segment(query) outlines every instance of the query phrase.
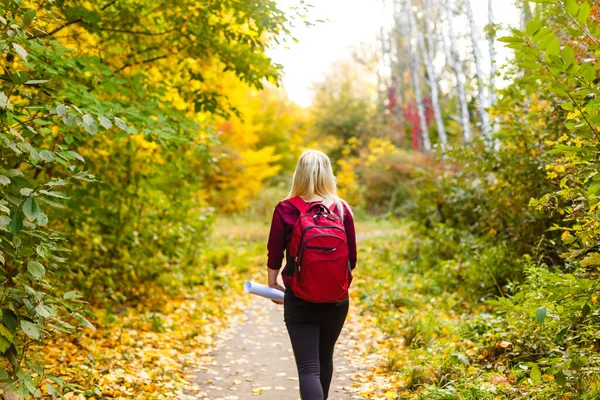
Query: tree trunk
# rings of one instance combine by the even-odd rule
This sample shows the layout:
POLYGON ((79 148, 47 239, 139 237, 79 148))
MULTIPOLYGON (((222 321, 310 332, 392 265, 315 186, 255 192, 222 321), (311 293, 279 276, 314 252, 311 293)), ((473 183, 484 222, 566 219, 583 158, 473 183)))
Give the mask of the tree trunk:
POLYGON ((494 105, 496 101, 496 85, 495 81, 497 68, 496 61, 495 38, 495 30, 493 8, 492 4, 493 0, 488 0, 488 41, 490 61, 490 94, 489 98, 490 102, 490 107, 494 105))
POLYGON ((470 120, 466 95, 466 90, 465 77, 459 53, 453 26, 453 17, 454 17, 452 9, 445 5, 441 4, 442 8, 445 10, 448 23, 448 37, 450 41, 450 64, 455 73, 457 85, 458 98, 459 102, 461 118, 460 117, 463 134, 464 142, 469 142, 471 138, 470 120))
POLYGON ((426 7, 424 15, 425 19, 429 45, 426 45, 422 35, 418 32, 418 40, 423 56, 424 61, 428 76, 428 80, 431 92, 432 104, 442 151, 445 151, 447 146, 447 137, 443 121, 443 116, 439 100, 439 90, 438 85, 439 77, 433 63, 434 57, 434 53, 432 48, 433 34, 433 27, 431 22, 432 8, 431 0, 427 0, 426 3, 426 7))
POLYGON ((418 35, 412 5, 412 0, 406 0, 408 19, 408 23, 410 31, 408 38, 407 44, 410 61, 412 78, 413 82, 415 98, 419 120, 423 150, 427 151, 431 151, 431 144, 428 132, 426 117, 421 91, 419 79, 420 60, 418 50, 416 47, 418 46, 418 35), (411 41, 412 37, 416 39, 417 46, 413 45, 411 41))
POLYGON ((485 139, 489 140, 491 137, 491 126, 488 112, 489 104, 488 96, 486 88, 486 84, 484 79, 481 58, 482 58, 478 42, 477 29, 472 10, 471 0, 465 0, 467 16, 469 21, 470 29, 470 34, 473 50, 475 65, 475 69, 479 101, 479 111, 481 122, 481 132, 485 139))
POLYGON ((530 7, 529 0, 521 0, 521 6, 523 10, 522 12, 521 19, 521 30, 524 31, 528 22, 531 20, 532 16, 532 12, 530 7))

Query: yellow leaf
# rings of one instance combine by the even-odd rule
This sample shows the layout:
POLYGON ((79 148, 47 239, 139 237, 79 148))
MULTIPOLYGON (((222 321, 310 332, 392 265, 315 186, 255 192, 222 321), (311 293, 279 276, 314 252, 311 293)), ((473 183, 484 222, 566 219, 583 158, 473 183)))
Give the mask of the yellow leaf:
POLYGON ((385 397, 390 400, 394 400, 398 398, 398 395, 396 391, 390 390, 385 393, 385 397))

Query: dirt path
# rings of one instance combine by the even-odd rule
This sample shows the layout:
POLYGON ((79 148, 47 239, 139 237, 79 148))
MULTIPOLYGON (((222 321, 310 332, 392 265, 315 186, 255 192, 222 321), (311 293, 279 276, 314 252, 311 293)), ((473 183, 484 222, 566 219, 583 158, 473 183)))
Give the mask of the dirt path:
MULTIPOLYGON (((249 306, 234 322, 221 337, 211 354, 206 357, 204 366, 196 375, 196 383, 201 389, 196 398, 215 400, 259 399, 268 400, 294 400, 299 399, 297 372, 289 338, 283 320, 283 308, 263 298, 252 296, 249 306)), ((353 394, 352 379, 361 371, 349 360, 355 350, 357 337, 353 332, 353 321, 356 317, 352 311, 336 348, 334 359, 334 373, 329 400, 343 400, 361 398, 353 394)))

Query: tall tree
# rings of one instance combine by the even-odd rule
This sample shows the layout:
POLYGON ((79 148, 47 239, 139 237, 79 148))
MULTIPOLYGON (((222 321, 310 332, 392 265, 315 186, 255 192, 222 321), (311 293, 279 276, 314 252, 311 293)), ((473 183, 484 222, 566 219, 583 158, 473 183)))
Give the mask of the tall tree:
POLYGON ((489 94, 490 106, 494 105, 496 100, 496 95, 495 88, 496 86, 495 81, 497 69, 496 59, 495 38, 496 33, 495 28, 493 6, 493 0, 488 0, 488 20, 487 35, 489 51, 490 63, 490 90, 489 94))
POLYGON ((413 9, 412 0, 406 0, 405 4, 408 18, 408 23, 409 31, 407 34, 407 48, 410 61, 410 67, 414 90, 415 99, 421 132, 422 147, 424 151, 431 151, 431 144, 429 136, 424 105, 421 91, 419 78, 420 66, 420 59, 418 51, 418 34, 413 9), (412 42, 413 37, 417 46, 414 46, 412 42))
POLYGON ((441 9, 444 9, 448 26, 448 38, 450 42, 450 56, 449 63, 455 74, 456 79, 458 99, 460 108, 460 119, 463 132, 463 137, 465 142, 470 142, 472 135, 470 125, 470 119, 466 94, 466 80, 458 49, 458 46, 454 30, 453 21, 454 15, 453 8, 454 2, 450 0, 448 5, 439 2, 441 9))
POLYGON ((486 84, 484 79, 481 59, 482 57, 478 42, 477 31, 477 27, 474 18, 472 9, 471 0, 466 0, 465 2, 467 18, 468 18, 470 27, 470 35, 475 65, 475 70, 478 93, 479 101, 479 111, 481 122, 481 131, 483 136, 487 139, 491 139, 491 126, 488 111, 490 102, 488 96, 488 90, 486 90, 486 84))
POLYGON ((425 5, 426 9, 424 15, 427 33, 427 44, 424 42, 422 33, 418 33, 418 40, 423 56, 425 66, 427 73, 429 86, 431 92, 432 106, 437 127, 438 135, 442 149, 445 150, 447 146, 447 136, 443 121, 443 117, 439 99, 439 90, 438 86, 439 82, 439 78, 433 62, 434 58, 433 44, 434 31, 431 19, 433 8, 431 0, 426 0, 425 5))

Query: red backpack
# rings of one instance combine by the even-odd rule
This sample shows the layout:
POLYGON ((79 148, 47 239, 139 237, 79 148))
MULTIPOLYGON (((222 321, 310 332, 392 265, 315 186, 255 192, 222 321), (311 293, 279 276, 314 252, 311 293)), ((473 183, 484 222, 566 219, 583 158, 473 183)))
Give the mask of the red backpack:
POLYGON ((344 224, 341 218, 332 212, 321 202, 316 202, 309 205, 300 197, 294 197, 289 200, 300 212, 300 216, 294 226, 289 245, 289 253, 293 258, 293 270, 290 276, 289 283, 294 294, 298 297, 314 303, 333 303, 348 299, 348 291, 352 278, 349 263, 349 252, 344 224))

